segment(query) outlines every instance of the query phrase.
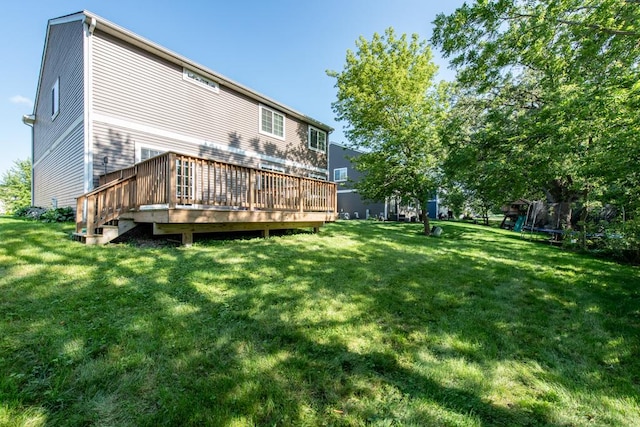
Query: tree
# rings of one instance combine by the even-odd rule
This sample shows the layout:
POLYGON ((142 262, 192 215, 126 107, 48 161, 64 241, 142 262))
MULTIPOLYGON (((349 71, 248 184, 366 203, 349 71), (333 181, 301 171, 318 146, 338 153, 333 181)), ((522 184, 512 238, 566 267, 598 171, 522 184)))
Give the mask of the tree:
MULTIPOLYGON (((633 106, 638 104, 640 64, 640 7, 636 0, 543 0, 522 2, 513 0, 477 0, 470 5, 464 5, 449 16, 438 15, 431 43, 442 48, 443 52, 459 70, 458 84, 474 93, 475 119, 472 136, 464 144, 467 151, 475 151, 483 168, 500 172, 486 178, 523 189, 543 193, 549 201, 566 203, 598 197, 603 202, 614 196, 632 203, 633 196, 627 191, 610 192, 612 188, 638 188, 638 153, 637 135, 640 128, 640 118, 633 106)), ((570 214, 565 213, 565 225, 570 214)))
POLYGON ((447 86, 443 83, 439 85, 433 84, 437 67, 432 61, 431 48, 414 33, 410 38, 404 34, 398 38, 393 29, 389 28, 382 37, 376 33, 370 42, 361 36, 356 43, 357 51, 348 50, 343 72, 327 71, 328 75, 336 79, 337 101, 331 104, 338 120, 346 122, 345 135, 349 146, 365 153, 354 161, 356 168, 365 172, 364 178, 355 186, 363 197, 373 200, 383 200, 387 197, 398 197, 404 200, 413 200, 420 208, 424 223, 424 234, 430 234, 429 220, 426 211, 427 202, 437 189, 443 152, 436 128, 446 112, 447 86))
POLYGON ((27 207, 31 205, 31 162, 29 158, 25 160, 15 160, 12 168, 5 172, 0 183, 0 198, 8 212, 13 212, 22 207, 27 207))

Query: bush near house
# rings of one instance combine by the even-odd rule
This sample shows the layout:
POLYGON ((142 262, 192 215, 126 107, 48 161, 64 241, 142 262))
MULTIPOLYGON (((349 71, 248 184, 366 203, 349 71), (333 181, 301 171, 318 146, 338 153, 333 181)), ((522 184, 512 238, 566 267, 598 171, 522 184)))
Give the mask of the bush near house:
POLYGON ((17 209, 14 213, 15 217, 37 220, 50 223, 51 222, 70 222, 75 220, 75 212, 69 207, 46 209, 46 208, 30 206, 31 207, 24 207, 17 209))

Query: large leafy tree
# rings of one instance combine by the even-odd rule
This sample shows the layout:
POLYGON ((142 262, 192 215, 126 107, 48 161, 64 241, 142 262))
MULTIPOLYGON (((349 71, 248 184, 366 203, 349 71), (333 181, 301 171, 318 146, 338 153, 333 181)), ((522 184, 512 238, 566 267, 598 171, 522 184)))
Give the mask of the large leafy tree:
POLYGON ((5 208, 8 212, 13 212, 22 207, 28 207, 31 203, 31 162, 29 158, 25 160, 18 160, 14 161, 14 166, 4 173, 0 182, 0 199, 3 203, 5 208))
POLYGON ((566 202, 599 198, 603 202, 615 199, 632 203, 634 190, 623 190, 638 187, 638 166, 640 118, 635 111, 639 97, 640 29, 640 2, 633 0, 496 0, 477 0, 470 5, 464 5, 449 16, 438 15, 432 40, 459 70, 458 81, 461 87, 474 93, 474 120, 466 129, 473 129, 470 139, 458 141, 470 161, 481 161, 484 168, 493 165, 498 172, 489 179, 510 183, 512 187, 540 191, 551 201, 566 202))
POLYGON ((446 113, 447 88, 445 84, 435 84, 434 79, 438 67, 433 63, 430 47, 415 34, 409 37, 404 34, 398 37, 390 27, 383 35, 374 34, 370 41, 361 36, 356 43, 357 51, 347 50, 345 67, 341 72, 327 71, 328 75, 336 79, 337 99, 332 105, 338 120, 345 122, 345 133, 349 146, 365 153, 355 160, 357 169, 365 172, 364 178, 355 185, 363 197, 374 200, 383 200, 387 197, 398 197, 404 200, 412 200, 421 208, 425 235, 430 233, 429 219, 426 213, 426 204, 437 188, 443 150, 439 138, 437 127, 446 113))

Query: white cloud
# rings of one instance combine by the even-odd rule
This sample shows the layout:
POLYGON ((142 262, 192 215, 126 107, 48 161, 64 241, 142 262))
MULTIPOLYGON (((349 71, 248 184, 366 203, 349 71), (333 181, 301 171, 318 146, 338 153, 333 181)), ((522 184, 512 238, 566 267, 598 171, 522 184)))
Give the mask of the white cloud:
POLYGON ((25 105, 29 107, 33 107, 33 101, 30 99, 26 97, 20 95, 16 95, 12 97, 11 96, 10 101, 15 104, 20 104, 25 105))

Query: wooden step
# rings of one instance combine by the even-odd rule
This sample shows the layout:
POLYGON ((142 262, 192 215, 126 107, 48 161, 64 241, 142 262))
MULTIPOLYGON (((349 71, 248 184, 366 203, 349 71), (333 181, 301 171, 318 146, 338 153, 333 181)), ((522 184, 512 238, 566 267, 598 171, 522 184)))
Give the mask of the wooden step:
POLYGON ((105 244, 117 238, 121 234, 119 231, 119 226, 109 225, 104 225, 98 229, 98 233, 91 236, 88 236, 86 232, 78 233, 73 233, 73 240, 78 241, 87 245, 94 245, 105 244))

